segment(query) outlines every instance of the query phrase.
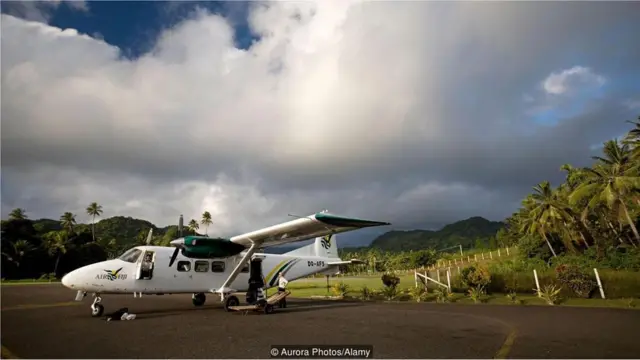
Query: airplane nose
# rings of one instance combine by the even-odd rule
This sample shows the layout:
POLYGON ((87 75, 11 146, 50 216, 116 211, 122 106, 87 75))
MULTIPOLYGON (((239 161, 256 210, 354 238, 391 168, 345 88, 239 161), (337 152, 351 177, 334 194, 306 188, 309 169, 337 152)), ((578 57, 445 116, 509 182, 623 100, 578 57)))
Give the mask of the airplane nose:
POLYGON ((75 270, 63 276, 62 280, 61 278, 62 285, 68 288, 73 288, 75 285, 76 272, 75 270))

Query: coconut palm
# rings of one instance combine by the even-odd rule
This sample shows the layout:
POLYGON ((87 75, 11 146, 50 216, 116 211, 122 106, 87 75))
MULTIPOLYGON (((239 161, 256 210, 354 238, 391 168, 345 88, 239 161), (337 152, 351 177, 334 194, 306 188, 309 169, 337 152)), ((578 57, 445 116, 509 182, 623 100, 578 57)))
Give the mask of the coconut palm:
POLYGON ((195 219, 191 219, 187 225, 189 230, 195 233, 197 232, 195 231, 199 229, 199 225, 197 221, 195 219))
POLYGON ((207 211, 205 211, 202 216, 201 224, 205 225, 205 232, 208 236, 208 228, 212 223, 212 219, 211 214, 207 211))
POLYGON ((65 212, 60 218, 61 226, 65 229, 70 233, 72 233, 76 224, 76 222, 75 215, 70 212, 65 212))
POLYGON ((96 202, 92 202, 86 209, 87 214, 92 217, 92 234, 93 240, 95 243, 95 216, 99 216, 103 213, 102 206, 100 205, 96 202))
POLYGON ((15 208, 17 209, 14 209, 10 212, 9 217, 10 220, 23 220, 27 219, 26 212, 24 209, 20 208, 15 208))

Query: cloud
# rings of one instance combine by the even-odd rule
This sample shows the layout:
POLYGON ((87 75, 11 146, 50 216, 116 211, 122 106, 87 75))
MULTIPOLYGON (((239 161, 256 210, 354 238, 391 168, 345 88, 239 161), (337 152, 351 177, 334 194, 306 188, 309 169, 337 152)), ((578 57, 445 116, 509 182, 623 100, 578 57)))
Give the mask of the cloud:
POLYGON ((68 7, 77 11, 81 11, 86 12, 90 10, 85 0, 73 0, 69 1, 53 0, 47 0, 43 1, 3 1, 3 12, 15 16, 29 20, 47 23, 51 18, 59 6, 64 2, 68 7))
MULTIPOLYGON (((210 233, 233 234, 287 220, 287 214, 306 215, 325 208, 338 213, 391 221, 396 227, 432 227, 476 215, 498 220, 509 214, 530 188, 541 180, 561 180, 560 164, 589 161, 589 146, 624 132, 630 113, 615 90, 615 78, 639 73, 637 52, 621 53, 615 65, 606 65, 607 54, 602 52, 616 36, 612 23, 638 27, 626 3, 607 4, 606 12, 596 3, 457 3, 314 2, 250 3, 247 23, 262 38, 246 51, 234 46, 234 29, 225 18, 201 10, 160 35, 152 51, 136 59, 123 59, 118 48, 99 39, 3 15, 2 90, 3 214, 20 205, 33 216, 57 217, 66 210, 81 214, 91 200, 104 204, 105 216, 118 214, 142 217, 159 224, 173 224, 181 212, 188 220, 208 209, 215 218, 210 233), (569 56, 580 52, 582 65, 599 69, 597 74, 612 79, 613 92, 588 100, 583 110, 551 128, 538 126, 527 112, 532 105, 522 100, 553 69, 572 68, 569 56)), ((555 80, 553 89, 570 88, 575 83, 555 80)), ((633 48, 633 37, 618 46, 633 48)))
POLYGON ((581 66, 574 66, 572 68, 550 74, 543 82, 543 87, 546 92, 553 95, 561 95, 576 89, 585 88, 591 89, 594 88, 598 88, 604 85, 606 80, 604 77, 595 73, 589 68, 581 66))

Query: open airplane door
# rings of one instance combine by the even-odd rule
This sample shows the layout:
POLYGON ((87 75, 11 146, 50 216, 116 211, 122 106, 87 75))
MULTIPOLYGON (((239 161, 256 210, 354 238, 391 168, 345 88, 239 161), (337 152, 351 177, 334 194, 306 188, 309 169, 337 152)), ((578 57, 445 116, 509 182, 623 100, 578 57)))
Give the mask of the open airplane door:
POLYGON ((149 280, 153 277, 153 273, 155 262, 155 258, 156 256, 155 251, 150 250, 146 250, 143 255, 139 259, 137 263, 136 269, 136 273, 135 280, 149 280))

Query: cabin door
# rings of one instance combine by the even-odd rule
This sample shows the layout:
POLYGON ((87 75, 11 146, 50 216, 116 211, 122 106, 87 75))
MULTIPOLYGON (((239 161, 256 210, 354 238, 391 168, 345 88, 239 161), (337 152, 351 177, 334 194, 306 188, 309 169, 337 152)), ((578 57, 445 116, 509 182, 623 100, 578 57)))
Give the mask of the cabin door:
POLYGON ((155 252, 150 250, 146 250, 143 255, 140 259, 141 259, 137 265, 136 280, 148 280, 152 279, 153 275, 155 260, 155 252))

